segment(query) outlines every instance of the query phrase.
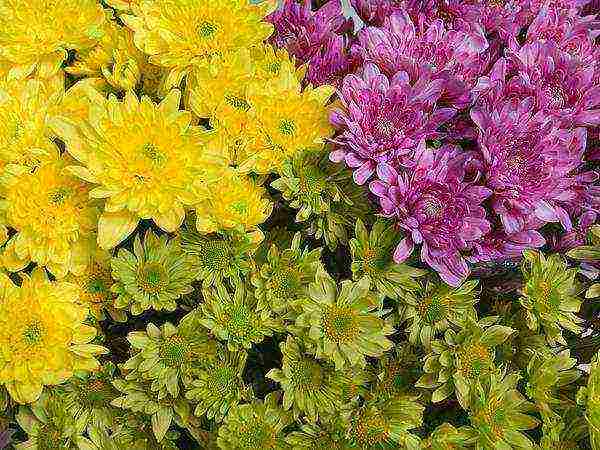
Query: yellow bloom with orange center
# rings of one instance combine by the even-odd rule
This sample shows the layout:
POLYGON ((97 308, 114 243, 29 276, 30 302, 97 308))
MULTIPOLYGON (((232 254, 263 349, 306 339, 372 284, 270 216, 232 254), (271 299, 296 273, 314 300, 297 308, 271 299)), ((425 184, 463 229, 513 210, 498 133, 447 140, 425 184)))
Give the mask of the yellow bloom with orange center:
POLYGON ((73 49, 79 51, 92 47, 101 35, 101 27, 105 19, 103 9, 98 1, 92 0, 29 0, 25 2, 21 0, 0 0, 0 60, 7 60, 12 66, 10 73, 14 78, 24 78, 35 72, 38 77, 46 78, 58 72, 62 63, 67 58, 67 50, 73 49))
POLYGON ((121 15, 123 20, 135 33, 135 42, 139 49, 150 55, 150 62, 171 69, 166 83, 168 87, 177 85, 193 66, 205 64, 216 56, 223 55, 236 50, 261 43, 272 33, 273 26, 263 21, 264 17, 272 10, 276 2, 272 0, 254 4, 247 0, 164 0, 159 2, 151 0, 142 0, 136 5, 132 5, 133 15, 121 15))
POLYGON ((2 256, 2 262, 7 269, 13 271, 21 270, 32 261, 47 268, 52 274, 59 278, 63 277, 69 272, 81 272, 90 259, 89 246, 90 234, 96 231, 101 202, 89 200, 90 185, 77 178, 65 168, 74 162, 70 157, 55 155, 55 159, 44 163, 33 172, 27 167, 19 165, 8 165, 3 176, 0 180, 0 191, 4 199, 0 204, 0 210, 4 216, 5 223, 18 232, 9 241, 2 256))
POLYGON ((197 230, 202 233, 208 233, 225 230, 238 229, 249 231, 256 231, 255 236, 257 240, 262 239, 262 235, 255 226, 264 222, 272 212, 272 203, 265 196, 265 190, 250 179, 230 169, 224 171, 221 179, 210 190, 210 196, 195 206, 197 230))
POLYGON ((74 284, 63 282, 49 282, 42 268, 34 270, 31 276, 24 276, 21 287, 15 286, 6 275, 0 273, 0 382, 6 386, 12 398, 19 403, 29 403, 35 401, 40 395, 44 386, 61 384, 77 372, 87 372, 96 370, 100 367, 95 355, 107 353, 106 348, 88 343, 96 336, 96 329, 83 323, 86 319, 88 313, 87 309, 77 303, 78 288, 74 284))
POLYGON ((0 172, 8 163, 15 163, 34 167, 49 154, 53 153, 55 146, 51 141, 47 123, 49 118, 58 105, 63 92, 61 76, 44 82, 36 80, 20 81, 0 79, 0 172))
POLYGON ((191 113, 179 110, 181 94, 178 90, 172 90, 158 106, 145 96, 140 101, 133 92, 128 92, 122 102, 112 95, 107 99, 91 88, 87 93, 90 97, 89 116, 85 121, 71 121, 66 118, 56 118, 52 124, 55 131, 65 142, 67 150, 82 165, 70 167, 72 173, 97 186, 89 192, 92 198, 106 199, 104 211, 100 218, 98 228, 98 242, 103 249, 112 248, 127 237, 136 227, 140 219, 152 219, 160 227, 169 232, 177 230, 183 221, 186 207, 198 203, 199 190, 194 190, 191 186, 206 183, 214 170, 222 164, 220 159, 207 154, 205 133, 198 127, 191 126, 191 113))

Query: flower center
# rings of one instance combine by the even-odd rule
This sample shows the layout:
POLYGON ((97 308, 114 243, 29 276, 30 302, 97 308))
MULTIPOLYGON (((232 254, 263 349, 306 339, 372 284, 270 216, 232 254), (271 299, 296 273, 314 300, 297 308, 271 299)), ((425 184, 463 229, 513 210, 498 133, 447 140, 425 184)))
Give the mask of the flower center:
POLYGON ((326 337, 330 340, 336 343, 348 343, 355 339, 359 332, 359 330, 356 315, 350 308, 342 308, 335 306, 329 306, 326 310, 323 316, 322 324, 326 337))
POLYGON ((80 390, 79 399, 85 404, 91 407, 104 407, 118 395, 111 385, 102 380, 92 380, 80 390))
POLYGON ((255 420, 250 423, 244 424, 239 431, 239 443, 242 449, 270 449, 275 448, 276 438, 274 431, 267 425, 262 423, 259 423, 255 420))
POLYGON ((149 159, 156 165, 163 165, 166 160, 166 156, 158 147, 151 143, 147 143, 143 145, 142 150, 143 154, 149 159))
POLYGON ((202 244, 198 252, 198 258, 201 268, 212 273, 220 272, 225 270, 230 266, 229 255, 229 245, 224 241, 207 241, 202 244))
POLYGON ((457 369, 464 374, 463 375, 469 379, 475 379, 489 366, 490 360, 490 354, 489 349, 481 344, 477 343, 475 344, 469 344, 457 352, 457 369))
POLYGON ((51 203, 58 205, 63 204, 72 194, 72 190, 67 187, 60 187, 53 190, 49 193, 49 199, 51 203))
POLYGON ((430 218, 439 218, 443 209, 441 202, 436 198, 430 197, 425 200, 423 206, 423 210, 426 216, 430 218))
POLYGON ((158 263, 152 262, 144 265, 140 268, 137 274, 137 283, 139 288, 146 293, 151 294, 155 294, 164 290, 168 284, 168 275, 164 267, 158 263))
POLYGON ((225 395, 234 391, 236 385, 235 381, 237 377, 237 371, 233 367, 227 366, 221 366, 214 369, 211 373, 211 377, 209 381, 209 385, 212 391, 217 393, 221 395, 225 395))
POLYGON ((375 131, 380 135, 386 138, 390 138, 396 134, 397 128, 393 122, 387 119, 383 119, 376 122, 375 127, 375 131))
POLYGON ((198 25, 197 30, 197 34, 203 39, 210 39, 214 37, 218 30, 218 26, 214 22, 208 21, 203 21, 198 25))
POLYGON ((163 342, 159 350, 159 355, 166 366, 173 367, 178 367, 182 365, 189 356, 190 352, 190 348, 189 344, 185 339, 178 335, 173 335, 163 342))
POLYGON ((434 324, 439 321, 445 318, 446 314, 446 309, 445 305, 440 298, 436 297, 429 297, 424 299, 418 306, 419 314, 423 321, 429 324, 434 324))
POLYGON ((290 298, 296 298, 296 291, 300 283, 299 278, 297 273, 290 269, 285 268, 281 268, 273 273, 269 281, 269 291, 278 299, 284 300, 290 298))
POLYGON ((240 200, 235 202, 234 202, 230 205, 230 209, 235 213, 239 215, 245 215, 248 209, 248 203, 244 200, 240 200))
POLYGON ((281 64, 279 61, 275 61, 268 64, 267 64, 266 68, 267 72, 275 75, 278 74, 281 68, 281 64))
POLYGON ((251 108, 250 107, 249 103, 243 98, 242 97, 231 94, 227 94, 224 98, 227 103, 234 108, 243 111, 247 111, 251 108))
POLYGON ((305 360, 297 362, 292 368, 291 373, 291 380, 294 386, 298 389, 306 390, 308 392, 312 392, 321 387, 323 380, 321 368, 315 361, 308 361, 305 360))
POLYGON ((280 123, 279 128, 280 132, 285 135, 291 136, 292 135, 296 132, 296 125, 294 121, 290 119, 282 119, 280 123))
POLYGON ((226 328, 230 334, 236 337, 242 338, 252 333, 250 320, 251 312, 245 305, 239 305, 231 304, 226 306, 225 310, 227 314, 226 321, 227 319, 226 328))
POLYGON ((8 134, 8 141, 13 144, 19 141, 24 137, 26 133, 25 128, 22 123, 17 117, 14 117, 9 120, 8 126, 9 133, 8 134))
POLYGON ((355 427, 355 432, 357 440, 364 446, 368 448, 374 447, 378 444, 384 444, 389 440, 390 429, 389 425, 385 419, 378 415, 374 415, 369 417, 363 417, 358 420, 355 427))
POLYGON ((42 324, 39 320, 32 320, 26 327, 22 333, 22 337, 25 343, 29 346, 35 346, 41 343, 43 338, 44 332, 44 328, 42 324))

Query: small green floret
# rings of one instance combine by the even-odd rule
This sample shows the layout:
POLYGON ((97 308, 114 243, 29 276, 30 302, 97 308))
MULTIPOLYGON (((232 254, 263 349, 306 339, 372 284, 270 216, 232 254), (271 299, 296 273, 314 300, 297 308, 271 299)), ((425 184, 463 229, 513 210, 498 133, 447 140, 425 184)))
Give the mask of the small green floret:
POLYGON ((119 250, 118 256, 112 258, 111 262, 112 274, 116 282, 112 290, 119 295, 114 304, 120 308, 129 308, 132 314, 137 315, 149 309, 172 311, 176 309, 177 305, 176 301, 183 295, 192 292, 191 284, 195 278, 192 259, 184 254, 178 241, 173 239, 169 241, 165 235, 158 237, 149 231, 145 235, 143 243, 137 235, 134 241, 134 253, 124 249, 119 250))
POLYGON ((534 331, 543 331, 549 343, 553 344, 557 343, 567 345, 562 333, 562 328, 578 334, 582 329, 580 325, 583 321, 574 314, 579 311, 582 302, 578 295, 578 290, 575 280, 577 269, 569 269, 566 262, 558 255, 552 255, 547 258, 541 253, 527 250, 524 254, 522 270, 525 279, 521 294, 521 304, 525 309, 528 326, 534 331))

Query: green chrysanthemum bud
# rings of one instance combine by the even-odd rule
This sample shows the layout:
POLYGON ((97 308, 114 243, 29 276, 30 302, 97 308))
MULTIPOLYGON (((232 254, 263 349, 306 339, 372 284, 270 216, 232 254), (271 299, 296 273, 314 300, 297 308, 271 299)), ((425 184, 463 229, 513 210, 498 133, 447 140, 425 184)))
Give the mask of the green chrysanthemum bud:
POLYGON ((218 338, 227 342, 228 348, 232 351, 241 348, 250 348, 253 344, 261 342, 267 336, 271 336, 274 331, 283 331, 283 325, 280 320, 273 317, 270 309, 262 309, 253 293, 240 283, 237 283, 234 294, 229 293, 223 285, 217 286, 205 292, 205 301, 200 307, 199 312, 200 316, 199 323, 212 331, 218 338))
POLYGON ((309 224, 309 232, 314 235, 316 239, 324 238, 329 248, 334 250, 338 244, 348 242, 348 231, 352 229, 355 218, 368 218, 371 208, 366 192, 353 182, 351 172, 346 169, 341 169, 329 161, 327 151, 318 152, 310 151, 303 152, 284 164, 280 177, 270 185, 282 193, 283 198, 288 201, 291 207, 298 210, 296 217, 296 222, 305 222, 309 224))
POLYGON ((239 279, 250 271, 252 264, 252 255, 256 248, 256 244, 249 235, 236 232, 220 235, 204 235, 192 230, 185 230, 180 232, 183 251, 193 257, 198 273, 198 277, 206 288, 229 279, 239 279))
POLYGON ((521 292, 521 304, 525 309, 528 325, 535 332, 542 330, 550 344, 557 343, 567 345, 562 333, 562 328, 566 329, 574 333, 578 333, 582 330, 580 325, 583 321, 574 314, 580 310, 581 301, 577 294, 577 288, 575 282, 576 269, 569 269, 566 262, 559 255, 552 255, 547 258, 541 253, 533 251, 526 251, 524 255, 522 270, 525 279, 523 288, 521 292))
POLYGON ((252 277, 252 284, 256 287, 255 294, 258 300, 266 307, 271 308, 278 313, 296 308, 298 300, 306 299, 308 284, 313 281, 316 273, 322 266, 320 262, 321 248, 310 251, 300 249, 301 237, 298 232, 294 237, 290 248, 280 251, 274 244, 269 251, 267 260, 252 277))
POLYGON ((134 241, 134 254, 125 249, 120 249, 118 255, 111 260, 112 273, 116 283, 113 289, 118 295, 115 306, 123 308, 129 308, 132 314, 137 315, 148 309, 172 311, 176 309, 177 305, 176 300, 183 295, 192 292, 191 284, 195 278, 192 259, 184 254, 178 241, 174 240, 168 241, 165 235, 158 237, 148 230, 145 236, 143 245, 138 235, 134 241))
POLYGON ((442 282, 436 283, 429 281, 420 293, 406 296, 399 308, 401 318, 409 320, 410 324, 408 328, 410 342, 414 344, 420 343, 429 348, 432 340, 440 333, 444 332, 452 325, 460 327, 468 318, 476 319, 476 313, 474 306, 477 301, 475 290, 478 281, 469 281, 457 288, 453 288, 442 282))
POLYGON ((357 282, 343 281, 339 289, 334 280, 324 271, 320 270, 316 276, 316 281, 309 286, 309 299, 302 303, 302 312, 298 317, 293 328, 296 333, 306 337, 306 344, 313 347, 317 358, 324 359, 333 362, 338 370, 345 367, 364 366, 366 356, 379 357, 394 344, 386 337, 394 332, 393 327, 387 324, 373 311, 373 307, 369 294, 370 283, 366 277, 357 282))
POLYGON ((120 367, 126 373, 125 379, 129 381, 134 380, 151 382, 151 390, 157 393, 158 398, 163 398, 169 395, 174 398, 178 397, 183 384, 189 382, 195 371, 209 364, 209 360, 214 357, 216 350, 215 342, 211 341, 204 329, 199 327, 194 330, 176 327, 170 323, 166 323, 159 328, 151 323, 147 326, 146 332, 130 332, 127 338, 136 353, 120 367))
POLYGON ((220 427, 218 435, 218 445, 221 450, 256 450, 260 449, 271 450, 293 450, 286 442, 285 430, 292 422, 291 414, 282 410, 277 403, 276 395, 272 393, 266 396, 264 402, 256 401, 250 404, 239 405, 231 409, 224 424, 220 427))
POLYGON ((199 417, 205 414, 207 418, 221 422, 232 407, 236 406, 242 401, 252 397, 250 390, 245 386, 242 378, 247 356, 245 352, 230 352, 225 349, 221 349, 212 363, 204 369, 196 373, 190 389, 186 392, 186 397, 196 403, 194 414, 199 417))
POLYGON ((471 397, 469 415, 472 426, 476 434, 476 448, 535 449, 533 443, 522 431, 532 429, 538 426, 538 420, 527 414, 534 407, 518 392, 517 387, 520 376, 516 373, 505 375, 492 371, 478 379, 470 392, 471 397))
POLYGON ((313 357, 305 353, 298 341, 288 335, 287 341, 280 344, 283 356, 282 369, 272 369, 266 376, 279 383, 283 390, 283 409, 292 410, 296 419, 303 415, 311 422, 326 420, 341 409, 345 403, 344 388, 348 379, 353 377, 341 371, 335 371, 333 367, 321 364, 313 357))
POLYGON ((426 373, 416 382, 416 387, 435 388, 431 398, 434 403, 442 401, 455 392, 462 407, 468 410, 471 390, 475 380, 495 369, 496 352, 495 348, 507 339, 515 330, 506 326, 496 325, 499 317, 489 316, 477 322, 471 319, 466 320, 463 328, 458 333, 450 329, 445 332, 443 340, 434 340, 431 344, 431 353, 426 357, 423 368, 426 373))
POLYGON ((404 448, 408 450, 420 450, 420 439, 409 431, 422 426, 424 407, 418 403, 411 396, 403 398, 391 398, 383 401, 379 400, 369 401, 359 408, 347 414, 348 435, 355 448, 364 449, 381 449, 404 448))
POLYGON ((391 224, 379 219, 373 226, 369 234, 362 221, 358 218, 355 228, 355 238, 350 240, 350 247, 353 261, 351 266, 354 279, 356 280, 368 275, 372 283, 372 287, 385 296, 395 299, 404 298, 407 294, 418 290, 420 284, 414 279, 425 274, 425 271, 402 264, 396 264, 392 257, 394 248, 402 238, 399 232, 391 224))

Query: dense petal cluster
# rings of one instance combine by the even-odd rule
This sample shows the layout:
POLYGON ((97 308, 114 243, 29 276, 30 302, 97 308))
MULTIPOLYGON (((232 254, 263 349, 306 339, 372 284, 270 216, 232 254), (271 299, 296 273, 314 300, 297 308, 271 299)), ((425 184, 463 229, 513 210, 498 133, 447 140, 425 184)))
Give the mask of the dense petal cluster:
POLYGON ((600 448, 599 306, 589 299, 600 297, 600 2, 595 0, 0 0, 0 448, 55 450, 270 450, 567 450, 600 448))
POLYGON ((79 371, 88 372, 98 369, 99 364, 95 357, 106 352, 106 348, 90 343, 96 335, 96 329, 84 323, 87 315, 87 309, 78 303, 78 287, 70 282, 50 282, 42 269, 36 269, 30 277, 24 276, 21 287, 16 287, 6 275, 2 276, 0 315, 1 326, 0 339, 1 362, 0 371, 0 382, 5 385, 13 399, 19 403, 29 403, 36 400, 41 394, 44 385, 56 385, 65 381, 79 371))

